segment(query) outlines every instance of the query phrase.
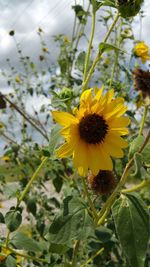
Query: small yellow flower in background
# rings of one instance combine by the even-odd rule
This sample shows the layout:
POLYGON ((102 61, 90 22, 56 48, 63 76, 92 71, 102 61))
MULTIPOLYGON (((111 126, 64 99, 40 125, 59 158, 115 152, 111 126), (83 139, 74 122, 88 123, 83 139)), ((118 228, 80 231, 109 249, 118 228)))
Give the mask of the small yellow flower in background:
POLYGON ((9 254, 11 254, 11 251, 9 249, 3 248, 2 247, 0 254, 0 262, 4 261, 9 254))
POLYGON ((16 76, 15 79, 16 83, 20 84, 21 82, 20 78, 18 77, 20 76, 16 76))
POLYGON ((0 208, 3 208, 3 205, 1 201, 0 204, 0 208))
POLYGON ((1 159, 2 160, 6 162, 9 162, 10 161, 10 157, 8 156, 2 156, 1 159))
POLYGON ((70 44, 70 40, 69 40, 68 36, 64 36, 64 43, 66 44, 70 44))
POLYGON ((44 51, 42 52, 49 53, 49 51, 47 47, 43 47, 42 51, 43 50, 44 51))
POLYGON ((128 130, 126 127, 130 122, 129 118, 121 116, 126 112, 127 108, 124 104, 124 99, 122 98, 113 99, 114 95, 114 90, 110 90, 104 95, 102 95, 103 91, 103 88, 100 89, 96 88, 93 96, 93 89, 89 89, 83 92, 80 98, 80 105, 79 109, 74 109, 74 115, 66 112, 57 111, 53 111, 52 114, 55 120, 63 127, 61 130, 61 134, 67 142, 56 151, 57 157, 64 158, 72 155, 74 164, 78 171, 81 176, 85 176, 89 168, 95 176, 97 175, 100 169, 103 170, 112 170, 113 166, 112 161, 110 156, 114 157, 119 158, 123 157, 123 153, 122 148, 126 148, 128 144, 121 136, 128 134, 128 130))
POLYGON ((142 63, 144 63, 148 60, 150 60, 150 55, 148 54, 149 50, 148 46, 146 45, 144 41, 137 43, 134 48, 134 52, 137 57, 141 58, 142 63))
POLYGON ((4 128, 4 124, 0 122, 0 129, 4 128))

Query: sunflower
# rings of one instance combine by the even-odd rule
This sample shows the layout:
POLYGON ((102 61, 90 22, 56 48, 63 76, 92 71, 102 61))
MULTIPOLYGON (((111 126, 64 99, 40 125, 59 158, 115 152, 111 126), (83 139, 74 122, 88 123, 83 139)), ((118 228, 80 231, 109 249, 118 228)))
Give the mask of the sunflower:
POLYGON ((137 57, 141 58, 141 60, 143 64, 148 60, 150 60, 150 55, 148 54, 149 50, 148 46, 145 44, 146 43, 142 41, 142 42, 137 43, 134 48, 134 52, 137 57))
POLYGON ((123 157, 123 153, 122 148, 126 148, 128 145, 127 143, 121 136, 128 134, 128 129, 125 127, 130 123, 129 118, 121 116, 126 112, 127 108, 124 104, 124 99, 122 98, 113 99, 114 94, 114 90, 110 90, 104 95, 102 95, 103 87, 101 89, 95 88, 92 96, 93 89, 89 89, 83 92, 80 98, 80 105, 78 109, 76 108, 73 115, 69 113, 65 112, 57 111, 52 111, 53 118, 63 127, 61 130, 61 135, 66 139, 66 143, 56 150, 57 157, 64 158, 73 155, 73 162, 78 171, 81 176, 85 176, 89 168, 95 176, 97 175, 100 169, 103 170, 112 170, 113 166, 111 156, 114 157, 119 158, 123 157))

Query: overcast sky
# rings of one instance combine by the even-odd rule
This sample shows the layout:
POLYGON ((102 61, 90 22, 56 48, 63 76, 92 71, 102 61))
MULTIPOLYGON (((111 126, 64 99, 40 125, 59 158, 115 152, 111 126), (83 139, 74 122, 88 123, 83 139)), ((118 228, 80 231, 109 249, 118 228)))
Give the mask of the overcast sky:
MULTIPOLYGON (((38 27, 40 27, 44 30, 45 34, 45 38, 51 52, 50 56, 53 60, 56 52, 56 48, 52 40, 53 35, 62 33, 71 36, 74 16, 74 12, 71 7, 71 6, 75 4, 74 0, 33 0, 0 0, 0 64, 0 68, 5 68, 6 64, 6 58, 10 58, 14 62, 17 68, 16 53, 16 46, 13 38, 8 34, 10 30, 15 30, 15 37, 17 41, 21 46, 24 54, 31 56, 35 61, 40 51, 40 45, 39 38, 37 34, 38 27)), ((150 27, 150 0, 145 0, 143 7, 143 9, 145 16, 142 23, 142 39, 146 41, 150 46, 150 35, 149 31, 150 27)), ((139 16, 136 16, 135 21, 135 25, 134 30, 137 40, 139 37, 139 16)), ((96 28, 95 41, 100 39, 99 38, 101 32, 99 28, 96 28)), ((77 0, 77 4, 82 4, 83 0, 77 0)), ((88 1, 84 0, 85 4, 88 1)))
MULTIPOLYGON (((13 37, 9 35, 10 30, 15 30, 15 39, 20 45, 24 56, 30 56, 34 62, 38 64, 39 60, 38 59, 41 50, 39 38, 37 31, 39 27, 43 29, 45 40, 50 51, 49 58, 50 63, 55 61, 58 50, 53 40, 53 35, 62 34, 71 37, 74 19, 74 12, 71 7, 75 4, 75 0, 11 0, 0 0, 0 71, 3 70, 7 73, 10 69, 6 60, 8 57, 15 68, 19 70, 19 62, 16 49, 16 45, 13 37)), ((150 0, 145 0, 142 10, 144 11, 145 16, 142 21, 142 33, 141 40, 143 40, 150 46, 150 0)), ((95 47, 103 39, 104 33, 104 29, 98 22, 97 24, 94 41, 95 47)), ((136 39, 138 40, 140 36, 140 18, 138 14, 134 20, 133 29, 136 39)), ((0 91, 4 92, 7 88, 7 80, 0 74, 0 91)), ((85 39, 82 39, 79 46, 86 51, 87 45, 85 39)), ((77 4, 85 3, 86 7, 89 0, 76 0, 77 4)), ((90 18, 85 32, 89 33, 91 26, 90 18)), ((45 102, 39 98, 34 101, 35 109, 39 102, 45 102)), ((101 18, 99 14, 97 14, 97 19, 101 18)), ((27 104, 30 104, 29 100, 27 104)))

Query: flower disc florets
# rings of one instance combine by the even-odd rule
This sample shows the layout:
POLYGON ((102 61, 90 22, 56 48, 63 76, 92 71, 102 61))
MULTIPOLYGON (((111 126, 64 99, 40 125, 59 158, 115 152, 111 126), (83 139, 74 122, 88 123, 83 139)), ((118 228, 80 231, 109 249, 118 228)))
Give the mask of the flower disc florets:
POLYGON ((90 114, 82 118, 79 124, 79 132, 81 139, 82 139, 86 142, 90 144, 97 144, 102 142, 103 141, 108 129, 108 126, 102 116, 99 115, 94 113, 95 114, 90 114))
POLYGON ((128 130, 126 127, 130 121, 127 117, 122 117, 122 114, 124 114, 127 108, 124 105, 124 99, 122 98, 113 99, 114 95, 114 91, 110 90, 104 95, 102 95, 103 91, 103 88, 99 89, 95 87, 95 90, 89 89, 83 92, 80 98, 80 104, 79 108, 74 108, 74 115, 66 112, 53 111, 52 113, 55 120, 63 127, 61 131, 62 136, 66 139, 66 143, 60 147, 57 151, 57 156, 62 158, 67 157, 72 155, 74 164, 78 171, 81 176, 85 176, 90 168, 94 175, 98 175, 99 169, 104 170, 112 170, 113 166, 111 156, 118 158, 123 157, 123 153, 122 148, 127 147, 127 143, 121 136, 128 134, 128 130))

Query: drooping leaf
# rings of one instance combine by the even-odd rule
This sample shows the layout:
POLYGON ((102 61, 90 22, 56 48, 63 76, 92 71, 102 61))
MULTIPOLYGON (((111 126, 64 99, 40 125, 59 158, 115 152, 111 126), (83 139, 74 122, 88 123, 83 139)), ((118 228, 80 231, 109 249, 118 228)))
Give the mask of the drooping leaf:
POLYGON ((90 229, 89 227, 91 224, 91 220, 87 211, 86 207, 82 202, 81 200, 74 198, 73 199, 70 195, 70 199, 68 196, 64 204, 64 213, 56 217, 51 225, 49 230, 49 234, 47 236, 51 243, 64 244, 69 245, 72 239, 82 239, 86 238, 89 233, 90 229))
POLYGON ((84 51, 79 54, 75 63, 76 68, 79 69, 83 74, 84 70, 84 68, 86 53, 84 51))
POLYGON ((114 203, 112 210, 115 223, 116 231, 122 247, 122 250, 126 257, 128 262, 129 266, 136 267, 144 267, 144 264, 146 253, 149 237, 149 215, 146 207, 144 203, 139 196, 135 193, 123 195, 114 203))
POLYGON ((101 42, 99 46, 99 52, 102 53, 107 51, 107 52, 111 50, 119 51, 122 52, 126 52, 117 47, 108 43, 101 42))
POLYGON ((52 129, 51 131, 50 138, 49 149, 52 154, 54 151, 54 150, 58 144, 61 139, 60 132, 60 127, 59 125, 55 125, 52 129))
POLYGON ((5 262, 6 266, 7 267, 16 267, 17 265, 15 258, 10 255, 9 254, 5 262))
POLYGON ((136 151, 137 153, 144 141, 144 137, 141 135, 140 135, 134 139, 130 144, 129 153, 129 159, 132 158, 135 153, 136 151))
POLYGON ((5 216, 5 222, 6 224, 8 229, 12 232, 16 230, 20 225, 22 221, 22 216, 19 210, 15 210, 11 209, 13 210, 8 211, 5 216))
POLYGON ((29 237, 25 234, 21 232, 17 232, 16 235, 15 233, 11 239, 11 244, 12 244, 18 249, 23 249, 27 251, 31 251, 36 252, 41 251, 41 248, 38 242, 29 237))

